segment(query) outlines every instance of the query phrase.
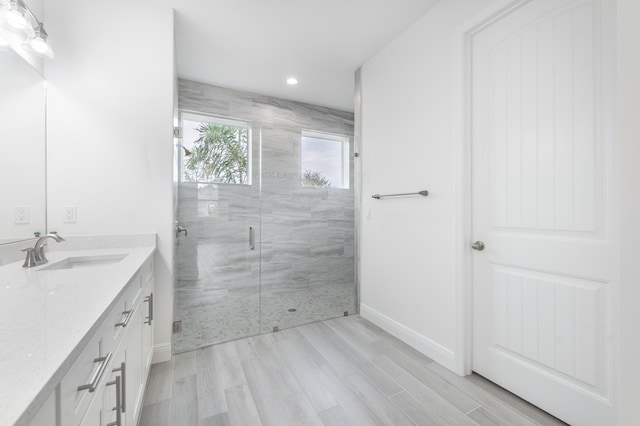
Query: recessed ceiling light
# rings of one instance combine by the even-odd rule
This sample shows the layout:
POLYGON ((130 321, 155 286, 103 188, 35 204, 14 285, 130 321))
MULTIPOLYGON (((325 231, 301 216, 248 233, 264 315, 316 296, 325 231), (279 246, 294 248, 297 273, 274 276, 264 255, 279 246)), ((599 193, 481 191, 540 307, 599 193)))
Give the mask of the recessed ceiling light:
POLYGON ((296 85, 298 84, 298 80, 294 77, 289 77, 286 82, 290 85, 296 85))

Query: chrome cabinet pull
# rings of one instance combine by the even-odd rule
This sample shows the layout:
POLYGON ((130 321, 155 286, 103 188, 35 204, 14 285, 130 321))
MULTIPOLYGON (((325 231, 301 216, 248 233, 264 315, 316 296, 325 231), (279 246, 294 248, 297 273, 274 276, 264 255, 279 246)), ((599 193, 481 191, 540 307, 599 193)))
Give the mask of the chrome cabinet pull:
POLYGON ((133 309, 125 311, 122 312, 123 315, 126 315, 124 320, 115 324, 116 327, 120 326, 125 327, 127 326, 133 314, 133 309))
POLYGON ((149 314, 146 318, 147 320, 143 323, 150 325, 152 325, 151 324, 153 320, 153 310, 154 304, 153 297, 153 293, 149 293, 151 294, 149 296, 145 297, 144 301, 150 304, 148 310, 149 314))
POLYGON ((121 372, 121 388, 122 402, 120 405, 122 413, 126 413, 126 362, 122 362, 120 367, 118 368, 113 369, 112 372, 121 372))
POLYGON ((254 250, 255 248, 255 231, 253 227, 249 227, 249 244, 250 250, 254 250))
POLYGON ((480 241, 477 241, 473 243, 471 247, 474 250, 481 251, 485 249, 485 245, 484 242, 480 241))
POLYGON ((78 386, 77 391, 89 390, 89 392, 94 392, 106 369, 106 368, 110 361, 112 353, 108 353, 105 357, 94 358, 94 363, 99 363, 99 367, 95 370, 90 379, 88 384, 78 386))
POLYGON ((121 400, 122 402, 121 395, 121 380, 120 376, 116 376, 114 381, 108 382, 107 381, 106 386, 110 386, 115 385, 116 389, 116 407, 113 408, 113 411, 116 411, 116 421, 114 422, 107 423, 106 426, 121 426, 121 400))

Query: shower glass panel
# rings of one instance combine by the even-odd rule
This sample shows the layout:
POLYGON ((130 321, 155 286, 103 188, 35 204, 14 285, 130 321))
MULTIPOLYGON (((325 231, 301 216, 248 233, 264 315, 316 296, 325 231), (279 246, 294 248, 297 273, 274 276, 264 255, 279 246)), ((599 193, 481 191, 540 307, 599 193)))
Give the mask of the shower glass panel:
POLYGON ((356 312, 353 134, 353 114, 336 110, 224 89, 179 79, 179 103, 181 110, 182 139, 179 147, 176 221, 189 232, 176 237, 176 278, 174 304, 174 319, 173 352, 178 353, 213 344, 336 317, 356 312), (216 155, 217 161, 202 161, 216 155))
POLYGON ((353 167, 353 145, 347 136, 305 130, 294 127, 262 128, 261 245, 262 249, 261 268, 261 332, 267 332, 340 316, 346 312, 355 314, 355 257, 353 167))
POLYGON ((177 219, 179 224, 187 229, 187 235, 180 234, 177 239, 177 258, 174 319, 179 322, 181 331, 173 334, 173 352, 177 353, 219 342, 257 334, 260 330, 260 248, 258 243, 252 245, 251 236, 257 234, 260 218, 259 176, 252 176, 252 170, 259 170, 259 144, 254 142, 255 134, 250 124, 194 114, 182 114, 183 139, 180 160, 180 181, 178 185, 178 198, 177 219), (198 164, 198 157, 212 149, 215 143, 226 143, 228 152, 216 152, 221 157, 236 155, 236 162, 229 165, 228 170, 216 171, 198 164), (247 160, 243 167, 242 155, 247 160), (241 144, 246 144, 243 152, 241 144))

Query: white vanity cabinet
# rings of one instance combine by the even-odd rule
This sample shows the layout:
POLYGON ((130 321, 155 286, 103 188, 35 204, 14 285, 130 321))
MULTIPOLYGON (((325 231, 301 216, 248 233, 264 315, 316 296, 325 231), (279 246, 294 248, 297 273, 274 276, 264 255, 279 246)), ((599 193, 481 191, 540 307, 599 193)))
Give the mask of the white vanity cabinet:
POLYGON ((152 257, 143 264, 135 275, 129 282, 87 346, 60 383, 60 416, 61 424, 67 426, 114 426, 135 425, 139 417, 151 358, 153 341, 153 262, 152 257))

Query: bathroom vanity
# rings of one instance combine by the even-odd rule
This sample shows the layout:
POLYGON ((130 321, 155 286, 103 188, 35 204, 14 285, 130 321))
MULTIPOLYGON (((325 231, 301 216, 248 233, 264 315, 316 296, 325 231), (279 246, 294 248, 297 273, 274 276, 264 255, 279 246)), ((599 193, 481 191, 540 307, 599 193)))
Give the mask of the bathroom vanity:
POLYGON ((147 378, 152 358, 154 320, 153 315, 153 254, 156 244, 140 247, 49 251, 49 263, 31 268, 23 268, 20 260, 0 267, 0 323, 4 325, 0 332, 0 425, 87 425, 135 425, 139 417, 147 378))

